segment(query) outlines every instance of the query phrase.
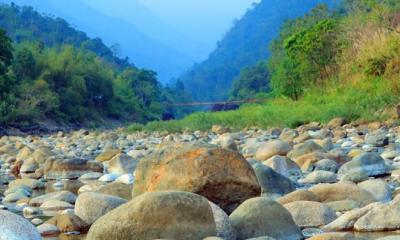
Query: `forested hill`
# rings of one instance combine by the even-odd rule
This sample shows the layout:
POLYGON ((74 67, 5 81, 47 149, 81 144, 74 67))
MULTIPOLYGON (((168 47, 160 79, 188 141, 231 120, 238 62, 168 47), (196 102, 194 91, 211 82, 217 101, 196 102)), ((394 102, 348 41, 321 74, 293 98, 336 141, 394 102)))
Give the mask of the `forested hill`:
POLYGON ((238 75, 242 68, 253 65, 260 60, 269 56, 269 44, 278 34, 281 25, 285 20, 301 16, 320 3, 331 3, 336 0, 306 0, 302 1, 296 0, 263 0, 252 9, 247 12, 243 18, 236 22, 234 26, 219 43, 217 48, 210 54, 208 59, 201 63, 194 66, 191 70, 184 74, 181 78, 187 87, 193 98, 201 100, 208 99, 212 100, 226 98, 233 81, 238 75))
MULTIPOLYGON (((140 22, 134 24, 126 20, 122 17, 113 17, 101 12, 87 4, 85 0, 70 0, 66 1, 62 0, 0 0, 0 3, 15 3, 20 6, 31 6, 40 13, 50 14, 65 19, 67 22, 83 31, 93 38, 99 37, 109 46, 118 43, 118 50, 122 55, 126 55, 138 66, 155 70, 158 74, 159 80, 165 83, 169 82, 192 64, 193 59, 186 54, 181 52, 179 48, 172 47, 165 43, 156 39, 142 31, 135 25, 147 25, 140 22)), ((140 9, 134 9, 131 14, 137 14, 134 12, 140 9)), ((125 4, 119 1, 115 5, 125 4)), ((159 34, 163 34, 161 30, 159 34)), ((112 3, 115 1, 108 1, 112 3)))
POLYGON ((183 92, 181 84, 171 87, 164 88, 159 84, 156 73, 150 70, 137 68, 126 59, 121 59, 115 56, 112 49, 104 45, 101 39, 91 39, 84 33, 75 29, 62 19, 42 15, 28 7, 20 7, 13 5, 0 5, 0 126, 29 126, 51 122, 57 124, 70 124, 89 125, 104 119, 128 120, 138 122, 143 122, 158 119, 164 111, 165 101, 174 101, 175 96, 180 96, 175 92, 183 92))
POLYGON ((108 47, 98 38, 92 39, 87 36, 87 34, 74 28, 67 22, 63 19, 58 17, 48 16, 41 14, 31 7, 20 7, 12 3, 10 5, 6 4, 0 4, 0 28, 6 31, 8 36, 17 43, 29 41, 30 42, 41 42, 47 47, 51 47, 63 45, 69 45, 86 50, 94 52, 97 55, 108 60, 109 61, 115 63, 121 67, 127 66, 129 64, 126 60, 122 60, 114 56, 113 50, 108 47))

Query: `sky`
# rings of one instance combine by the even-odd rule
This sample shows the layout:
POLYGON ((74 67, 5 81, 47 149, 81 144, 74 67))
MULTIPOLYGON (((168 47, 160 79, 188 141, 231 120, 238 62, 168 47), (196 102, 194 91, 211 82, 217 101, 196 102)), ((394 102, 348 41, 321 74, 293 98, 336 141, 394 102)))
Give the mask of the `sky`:
POLYGON ((215 44, 232 25, 233 20, 241 17, 252 4, 253 2, 257 2, 257 0, 139 0, 140 3, 150 9, 161 19, 166 23, 174 27, 185 34, 198 39, 209 44, 215 44))
POLYGON ((127 19, 131 18, 134 11, 129 8, 141 5, 151 11, 146 14, 152 14, 159 18, 163 23, 176 30, 188 39, 202 44, 202 48, 206 48, 204 52, 211 52, 216 45, 217 41, 221 39, 225 32, 229 30, 234 20, 240 18, 254 2, 258 2, 261 0, 113 0, 114 8, 110 7, 109 0, 83 0, 92 7, 114 17, 118 17, 127 19), (121 6, 126 6, 125 9, 117 9, 121 6))

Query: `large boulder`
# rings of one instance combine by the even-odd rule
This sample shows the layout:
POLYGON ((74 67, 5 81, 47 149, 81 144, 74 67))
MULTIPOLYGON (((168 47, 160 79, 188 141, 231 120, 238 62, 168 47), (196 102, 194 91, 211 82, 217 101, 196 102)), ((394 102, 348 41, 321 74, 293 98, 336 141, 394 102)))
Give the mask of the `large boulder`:
POLYGON ((289 212, 280 204, 268 198, 258 197, 260 198, 254 198, 247 200, 238 207, 230 216, 231 221, 235 229, 239 240, 268 236, 278 239, 295 240, 304 238, 299 228, 295 223, 289 212))
POLYGON ((288 143, 281 140, 273 140, 260 144, 255 156, 257 160, 262 161, 264 161, 276 155, 280 155, 285 156, 292 148, 288 143))
POLYGON ((110 211, 127 202, 127 200, 121 198, 103 194, 92 192, 87 192, 79 195, 76 201, 75 206, 75 214, 79 217, 89 225, 93 224, 96 220, 110 211))
POLYGON ((47 161, 44 166, 44 175, 45 179, 53 180, 54 179, 76 179, 86 173, 91 172, 103 172, 103 168, 102 164, 95 162, 91 162, 84 159, 74 158, 72 159, 52 159, 47 161))
POLYGON ((375 153, 362 153, 340 167, 338 173, 339 178, 340 178, 347 174, 363 173, 369 176, 377 176, 386 174, 390 173, 390 169, 385 163, 382 157, 375 153))
POLYGON ((41 240, 40 234, 32 224, 24 218, 10 212, 6 211, 0 210, 0 240, 41 240))
POLYGON ((140 195, 131 201, 111 211, 99 219, 93 224, 88 233, 87 240, 131 239, 151 240, 154 239, 186 239, 201 240, 209 236, 216 236, 217 231, 212 209, 207 199, 196 194, 185 192, 151 192, 140 195))
POLYGON ((309 201, 297 201, 293 202, 283 205, 292 215, 295 222, 299 227, 304 228, 311 228, 323 226, 331 222, 336 219, 336 213, 327 205, 322 203, 309 201))
POLYGON ((264 165, 258 162, 253 162, 252 166, 257 177, 258 181, 261 186, 262 190, 262 194, 267 195, 277 195, 281 196, 291 192, 296 189, 294 184, 291 180, 276 172, 271 168, 264 165))
POLYGON ((229 213, 233 211, 238 205, 247 199, 260 195, 261 189, 254 171, 249 163, 237 152, 202 144, 179 144, 176 145, 164 147, 144 159, 140 161, 135 172, 135 182, 133 190, 133 196, 137 196, 146 192, 176 190, 191 192, 201 195, 220 206, 224 210, 229 213))
POLYGON ((341 183, 327 184, 319 184, 309 189, 312 192, 318 197, 320 201, 324 203, 345 200, 352 200, 358 203, 362 206, 369 204, 377 200, 368 192, 351 182, 339 182, 341 183))

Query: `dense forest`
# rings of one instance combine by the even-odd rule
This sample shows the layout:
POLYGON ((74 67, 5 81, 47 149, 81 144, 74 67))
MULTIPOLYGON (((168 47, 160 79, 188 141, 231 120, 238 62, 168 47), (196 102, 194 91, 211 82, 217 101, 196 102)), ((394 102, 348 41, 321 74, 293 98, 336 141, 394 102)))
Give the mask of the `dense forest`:
MULTIPOLYGON (((155 122, 143 127, 148 130, 161 129, 179 131, 186 128, 197 129, 207 129, 216 124, 238 128, 257 126, 261 127, 282 126, 295 127, 312 121, 327 122, 335 117, 342 117, 349 120, 372 121, 380 121, 390 119, 397 119, 396 107, 400 100, 400 0, 343 0, 339 5, 332 8, 325 5, 318 5, 303 16, 286 21, 282 26, 278 35, 270 44, 270 56, 251 66, 244 69, 234 83, 231 92, 231 98, 242 98, 253 97, 259 94, 268 99, 265 103, 246 105, 235 111, 216 113, 195 113, 182 120, 165 123, 155 122)), ((267 36, 264 41, 269 42, 267 36)))
POLYGON ((333 0, 310 0, 306 1, 290 0, 283 1, 277 0, 263 0, 247 12, 244 17, 236 22, 233 27, 218 44, 218 46, 210 55, 207 60, 195 66, 181 77, 193 98, 200 100, 206 99, 219 100, 226 98, 228 94, 234 79, 238 77, 241 69, 252 66, 259 61, 268 57, 270 53, 269 48, 270 41, 278 35, 280 27, 285 20, 298 17, 303 15, 319 3, 333 3, 337 1, 333 0))
POLYGON ((151 70, 140 69, 129 63, 128 59, 121 59, 116 56, 111 48, 104 45, 100 39, 89 39, 85 33, 75 30, 65 20, 42 15, 28 7, 20 7, 12 5, 0 5, 0 29, 0 49, 0 124, 17 126, 34 124, 49 120, 54 120, 60 123, 83 123, 96 121, 102 119, 113 119, 143 122, 159 119, 165 110, 165 105, 175 99, 184 97, 184 90, 182 85, 179 81, 176 86, 162 87, 157 80, 157 74, 151 70))

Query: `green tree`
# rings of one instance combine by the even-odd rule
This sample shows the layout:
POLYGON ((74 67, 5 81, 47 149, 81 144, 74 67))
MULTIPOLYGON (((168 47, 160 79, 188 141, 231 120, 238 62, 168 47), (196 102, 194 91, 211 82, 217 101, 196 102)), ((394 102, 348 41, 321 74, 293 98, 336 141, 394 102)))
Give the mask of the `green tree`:
POLYGON ((258 63, 253 67, 249 67, 242 70, 238 78, 236 78, 233 84, 233 87, 231 91, 231 98, 235 99, 239 99, 254 98, 257 93, 264 92, 269 92, 269 73, 267 63, 266 61, 262 61, 258 63))

